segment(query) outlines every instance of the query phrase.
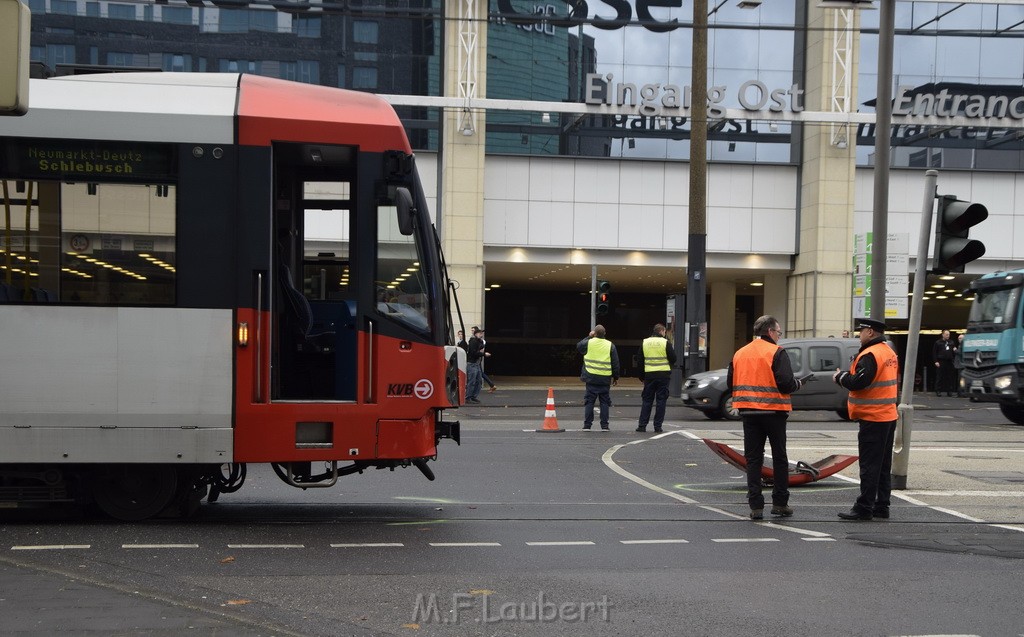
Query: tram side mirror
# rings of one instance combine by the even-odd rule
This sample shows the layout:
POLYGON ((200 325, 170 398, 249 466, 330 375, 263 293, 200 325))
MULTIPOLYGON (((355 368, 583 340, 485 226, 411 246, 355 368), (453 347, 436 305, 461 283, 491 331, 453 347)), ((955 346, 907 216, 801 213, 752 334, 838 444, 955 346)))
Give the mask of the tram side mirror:
POLYGON ((397 221, 400 233, 406 236, 414 234, 414 219, 416 211, 410 191, 404 187, 398 187, 395 192, 395 200, 397 212, 397 221))

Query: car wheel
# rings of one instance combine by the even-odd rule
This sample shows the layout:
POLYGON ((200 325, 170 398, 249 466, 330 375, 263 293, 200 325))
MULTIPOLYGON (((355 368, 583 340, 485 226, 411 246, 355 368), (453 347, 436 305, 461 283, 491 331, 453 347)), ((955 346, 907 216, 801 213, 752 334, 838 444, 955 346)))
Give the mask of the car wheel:
POLYGON ((710 410, 704 411, 704 415, 711 420, 721 420, 723 417, 723 413, 719 410, 710 410))
POLYGON ((849 421, 850 419, 848 409, 840 409, 835 412, 841 419, 849 421))
POLYGON ((721 404, 721 412, 724 418, 731 421, 737 421, 741 420, 738 410, 733 407, 733 400, 731 392, 727 392, 723 396, 721 404))

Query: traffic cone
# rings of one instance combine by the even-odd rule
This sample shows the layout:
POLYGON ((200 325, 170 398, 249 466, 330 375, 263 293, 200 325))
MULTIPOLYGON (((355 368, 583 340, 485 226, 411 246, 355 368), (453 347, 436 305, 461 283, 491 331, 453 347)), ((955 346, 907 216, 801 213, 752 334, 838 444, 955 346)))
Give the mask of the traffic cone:
POLYGON ((564 432, 565 430, 558 425, 555 409, 555 405, 553 393, 553 388, 549 387, 544 419, 542 427, 535 432, 564 432))

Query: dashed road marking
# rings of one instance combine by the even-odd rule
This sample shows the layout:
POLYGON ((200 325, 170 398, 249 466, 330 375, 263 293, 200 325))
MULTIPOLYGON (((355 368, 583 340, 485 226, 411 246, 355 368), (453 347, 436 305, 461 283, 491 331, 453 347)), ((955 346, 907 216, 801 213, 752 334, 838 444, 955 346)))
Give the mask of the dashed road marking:
POLYGON ((30 545, 12 546, 10 550, 65 550, 90 549, 91 545, 86 544, 84 545, 30 545))
POLYGON ((122 549, 195 549, 199 548, 199 544, 122 544, 122 549))
POLYGON ((228 544, 226 548, 241 549, 301 549, 306 547, 301 544, 228 544))
POLYGON ((531 542, 529 541, 525 543, 528 546, 592 546, 596 544, 591 541, 535 541, 531 542))
POLYGON ((689 543, 689 541, 684 539, 646 539, 642 540, 620 540, 621 544, 629 545, 644 544, 664 544, 685 543, 689 543))
POLYGON ((779 542, 779 538, 712 538, 711 541, 718 543, 748 543, 771 542, 779 542))
POLYGON ((497 542, 447 542, 449 543, 440 542, 438 543, 428 543, 429 546, 438 547, 499 547, 502 545, 497 542))
POLYGON ((404 547, 404 543, 393 543, 380 542, 376 543, 334 543, 330 544, 330 548, 379 548, 404 547))

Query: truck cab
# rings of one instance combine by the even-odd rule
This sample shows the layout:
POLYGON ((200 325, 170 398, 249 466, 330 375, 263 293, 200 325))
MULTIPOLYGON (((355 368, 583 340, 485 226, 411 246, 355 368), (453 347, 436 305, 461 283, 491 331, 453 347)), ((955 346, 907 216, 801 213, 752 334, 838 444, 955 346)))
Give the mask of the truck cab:
POLYGON ((975 294, 961 351, 963 366, 961 377, 961 390, 976 402, 997 402, 1003 414, 1015 424, 1024 425, 1024 328, 1021 308, 1024 286, 1024 269, 987 274, 972 282, 970 288, 975 294))

